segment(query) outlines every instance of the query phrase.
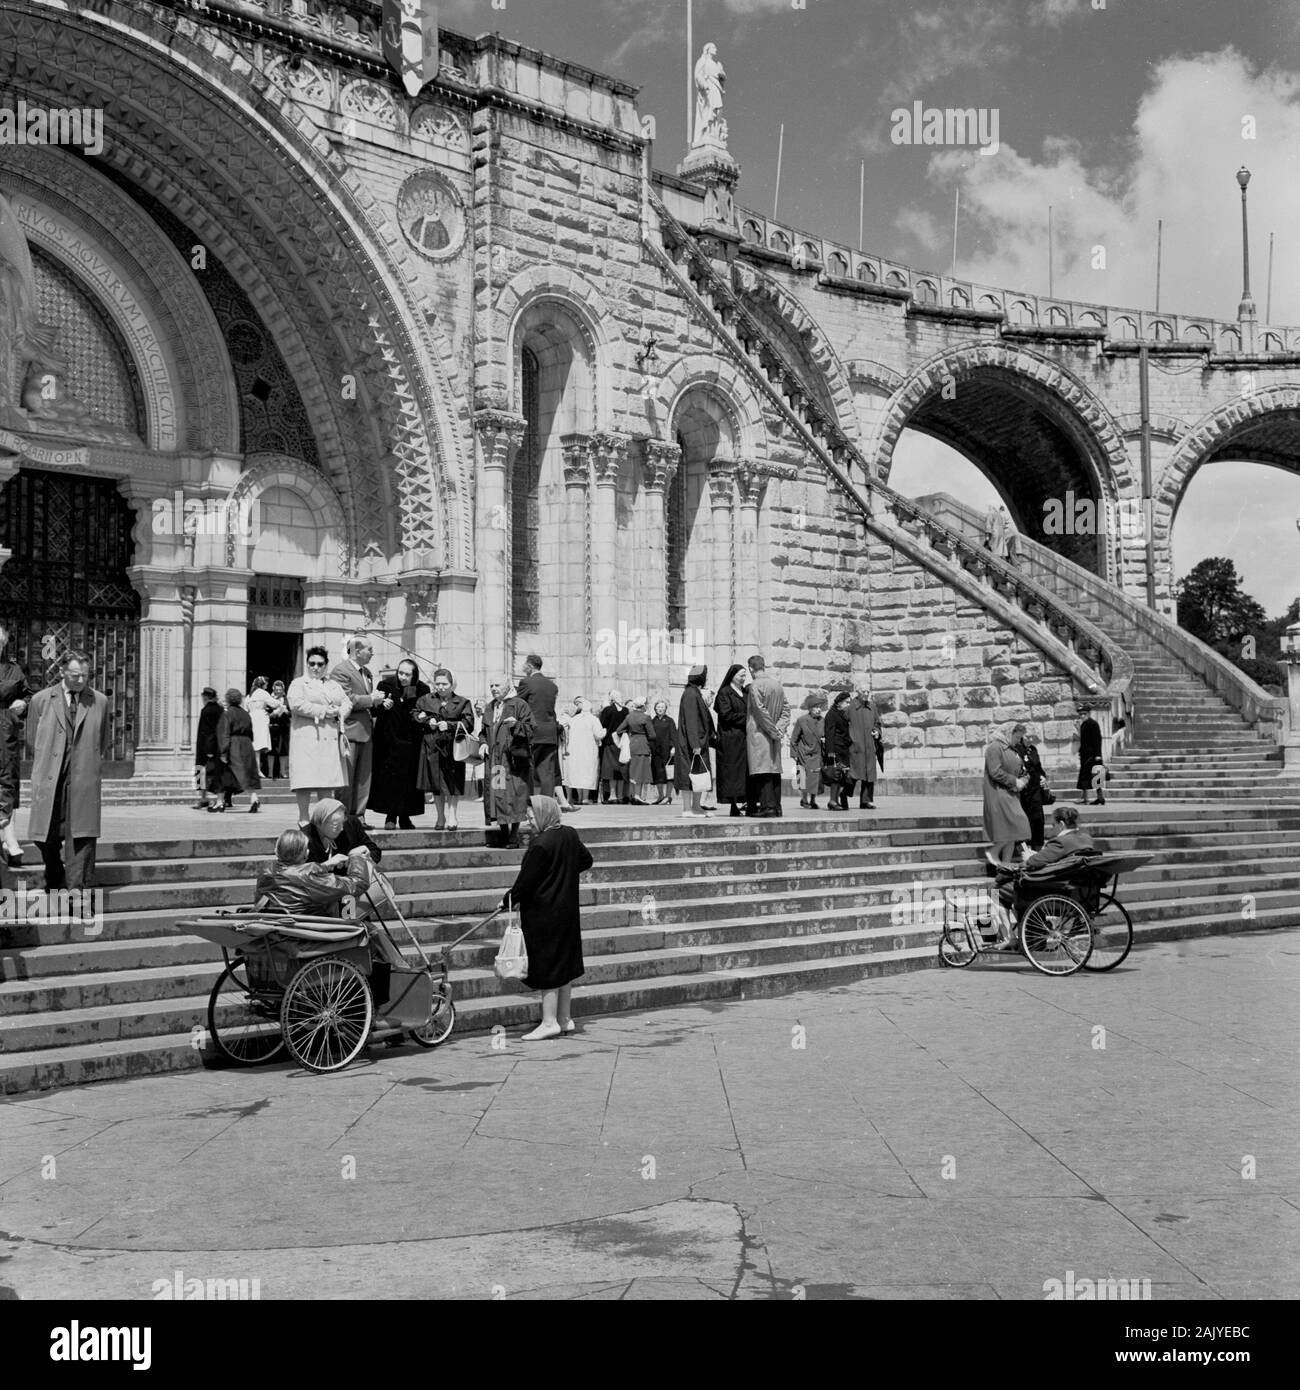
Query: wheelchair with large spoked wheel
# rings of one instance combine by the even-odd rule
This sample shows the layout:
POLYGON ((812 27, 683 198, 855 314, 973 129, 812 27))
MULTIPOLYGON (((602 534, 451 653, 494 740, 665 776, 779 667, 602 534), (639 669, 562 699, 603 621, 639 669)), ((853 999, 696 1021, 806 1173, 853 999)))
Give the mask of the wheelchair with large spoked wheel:
POLYGON ((997 931, 991 915, 975 915, 949 899, 939 948, 941 964, 962 969, 982 955, 1020 952, 1041 973, 1062 977, 1083 969, 1100 972, 1114 969, 1128 956, 1133 940, 1132 918, 1117 896, 1119 877, 1151 861, 1152 854, 1101 853, 1073 863, 1068 869, 1039 876, 1021 875, 1019 870, 999 873, 999 886, 1009 885, 1018 878, 1018 908, 1013 937, 1005 947, 996 944, 997 931))
POLYGON ((313 1072, 333 1072, 347 1066, 372 1041, 400 1042, 408 1037, 424 1048, 436 1047, 452 1033, 456 1016, 449 980, 449 952, 471 932, 442 948, 430 959, 398 909, 390 881, 373 869, 371 886, 364 895, 371 907, 373 931, 362 921, 260 910, 224 911, 180 922, 176 926, 221 946, 225 967, 212 988, 207 1008, 208 1031, 216 1051, 228 1061, 248 1065, 272 1060, 285 1047, 299 1064, 313 1072), (376 902, 383 900, 414 946, 415 960, 400 951, 376 902))

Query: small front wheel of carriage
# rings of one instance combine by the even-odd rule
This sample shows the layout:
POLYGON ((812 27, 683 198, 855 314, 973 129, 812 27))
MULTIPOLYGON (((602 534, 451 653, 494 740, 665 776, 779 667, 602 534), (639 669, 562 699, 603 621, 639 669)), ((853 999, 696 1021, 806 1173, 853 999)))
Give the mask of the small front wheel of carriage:
POLYGON ((219 976, 210 994, 208 1005, 208 1027, 216 1050, 234 1064, 253 1065, 268 1061, 279 1053, 285 1043, 274 998, 256 994, 250 986, 246 960, 236 957, 219 976))
POLYGON ((281 1010, 281 1028, 291 1055, 306 1069, 317 1072, 333 1072, 345 1067, 365 1048, 373 1020, 373 1001, 367 977, 349 961, 325 955, 305 963, 292 978, 286 990, 281 1010))
POLYGON ((1084 968, 1090 971, 1100 972, 1112 970, 1121 964, 1130 952, 1133 941, 1132 920, 1126 908, 1112 895, 1103 895, 1100 899, 1098 911, 1093 914, 1091 923, 1093 946, 1084 968))
POLYGON ((971 943, 968 929, 960 926, 954 927, 945 926, 939 945, 939 956, 941 964, 954 968, 963 968, 971 964, 976 958, 978 952, 971 943))
POLYGON ((429 1022, 421 1027, 410 1030, 410 1037, 419 1045, 426 1048, 433 1048, 444 1042, 454 1029, 456 1016, 455 1007, 449 991, 445 989, 435 991, 429 1022))
POLYGON ((1035 899, 1026 910, 1021 920, 1020 939, 1022 950, 1033 966, 1043 973, 1056 976, 1072 975, 1085 964, 1091 952, 1093 944, 1089 915, 1085 909, 1072 898, 1054 894, 1035 899))

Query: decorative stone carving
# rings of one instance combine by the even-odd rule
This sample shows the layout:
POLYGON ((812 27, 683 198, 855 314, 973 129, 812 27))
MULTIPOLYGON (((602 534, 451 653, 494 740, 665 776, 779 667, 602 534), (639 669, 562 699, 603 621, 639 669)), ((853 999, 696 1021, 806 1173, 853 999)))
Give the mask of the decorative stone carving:
POLYGON ((526 422, 523 417, 496 410, 480 410, 474 414, 474 425, 480 439, 485 467, 505 469, 509 466, 515 452, 522 440, 526 427, 526 422))
POLYGON ((446 106, 426 105, 417 109, 411 120, 411 134, 413 138, 426 140, 458 152, 467 153, 469 148, 469 135, 467 125, 458 113, 446 106))
POLYGON ((589 487, 592 470, 591 437, 585 434, 570 434, 561 437, 564 481, 566 487, 589 487))
POLYGON ((406 593, 408 614, 418 623, 436 624, 438 611, 438 586, 436 580, 424 577, 402 581, 406 593))
POLYGON ((464 239, 466 219, 460 195, 443 175, 434 171, 424 170, 412 175, 403 183, 397 198, 397 218, 403 233, 411 246, 428 260, 443 260, 455 255, 460 249, 464 239))
POLYGON ((308 61, 299 59, 296 63, 285 57, 272 57, 266 64, 264 70, 268 79, 295 100, 311 105, 328 108, 332 102, 332 89, 329 77, 325 71, 308 61))
POLYGON ((681 461, 681 450, 676 444, 663 440, 648 438, 642 441, 642 479, 647 492, 666 492, 671 485, 681 461))
POLYGON ((628 436, 605 432, 591 435, 591 458, 597 486, 615 487, 631 442, 628 436))
POLYGON ((769 473, 760 465, 752 461, 744 460, 736 462, 735 473, 737 495, 741 506, 756 508, 760 505, 769 480, 769 473))
POLYGON ((343 115, 361 119, 390 130, 396 130, 398 123, 398 113, 396 104, 389 93, 374 82, 362 80, 353 82, 344 88, 340 100, 340 109, 343 115))
POLYGON ((692 148, 711 145, 727 149, 727 126, 721 115, 726 77, 725 71, 717 56, 716 45, 710 42, 705 45, 694 69, 694 78, 696 93, 696 109, 692 148))
POLYGON ((382 586, 364 587, 360 596, 366 627, 382 628, 386 613, 388 598, 387 592, 382 586))
POLYGON ((711 460, 708 466, 708 484, 710 496, 710 505, 713 510, 729 510, 733 504, 735 488, 736 462, 729 458, 719 457, 711 460))

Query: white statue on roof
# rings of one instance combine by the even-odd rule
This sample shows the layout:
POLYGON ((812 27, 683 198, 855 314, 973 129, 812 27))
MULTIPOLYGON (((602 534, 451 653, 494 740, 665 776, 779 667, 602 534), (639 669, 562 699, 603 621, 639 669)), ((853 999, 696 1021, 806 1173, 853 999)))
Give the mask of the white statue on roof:
POLYGON ((727 136, 726 122, 721 116, 726 77, 725 71, 717 56, 716 44, 706 43, 693 72, 697 96, 695 125, 692 148, 707 144, 726 146, 727 136))

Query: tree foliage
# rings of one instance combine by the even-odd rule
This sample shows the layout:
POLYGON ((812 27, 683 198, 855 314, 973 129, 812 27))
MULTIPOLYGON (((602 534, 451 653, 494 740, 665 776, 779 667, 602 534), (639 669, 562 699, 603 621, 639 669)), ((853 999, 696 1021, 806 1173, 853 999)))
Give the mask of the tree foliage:
POLYGON ((1233 662, 1261 686, 1285 688, 1285 673, 1281 661, 1281 640, 1287 626, 1300 620, 1300 598, 1293 601, 1285 614, 1270 621, 1260 603, 1244 591, 1233 561, 1223 557, 1209 557, 1199 562, 1176 587, 1178 624, 1233 662))

